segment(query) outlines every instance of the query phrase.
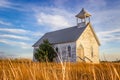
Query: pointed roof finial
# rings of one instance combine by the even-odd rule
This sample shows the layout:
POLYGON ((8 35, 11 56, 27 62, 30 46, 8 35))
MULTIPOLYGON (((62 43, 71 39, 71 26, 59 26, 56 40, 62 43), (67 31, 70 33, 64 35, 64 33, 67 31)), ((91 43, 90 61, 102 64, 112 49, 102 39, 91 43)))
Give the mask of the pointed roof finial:
POLYGON ((75 17, 83 19, 87 17, 90 17, 92 15, 90 14, 86 11, 85 10, 83 7, 81 11, 79 12, 81 13, 78 13, 75 17))

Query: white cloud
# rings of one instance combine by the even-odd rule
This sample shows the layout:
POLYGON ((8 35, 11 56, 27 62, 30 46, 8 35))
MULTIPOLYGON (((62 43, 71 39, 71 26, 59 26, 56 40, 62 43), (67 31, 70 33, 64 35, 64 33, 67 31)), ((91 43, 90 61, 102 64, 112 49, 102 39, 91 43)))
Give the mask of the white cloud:
POLYGON ((13 35, 9 34, 4 34, 0 35, 1 38, 11 38, 23 40, 32 40, 28 37, 22 36, 13 35))
POLYGON ((43 35, 43 33, 39 32, 35 32, 27 30, 21 29, 17 29, 13 28, 15 29, 11 28, 0 28, 0 33, 2 31, 5 33, 1 33, 0 36, 0 43, 3 43, 11 46, 15 46, 20 47, 24 49, 31 49, 32 48, 32 44, 30 45, 31 44, 27 44, 29 43, 34 39, 43 35), (23 42, 20 41, 16 41, 19 40, 27 40, 27 42, 21 41, 23 42), (6 32, 15 33, 13 34, 7 34, 6 32), (12 39, 17 39, 14 41, 10 39, 12 39), (17 35, 18 34, 20 35, 17 35))
POLYGON ((11 6, 12 4, 7 0, 0 0, 0 7, 6 7, 6 8, 11 6))
POLYGON ((0 38, 5 39, 7 39, 12 40, 10 39, 20 40, 25 41, 23 40, 29 41, 30 41, 30 42, 35 40, 36 39, 40 38, 44 33, 43 33, 39 31, 32 31, 23 29, 9 28, 0 28, 0 38), (8 32, 9 32, 9 33, 8 34, 8 32))
POLYGON ((67 11, 62 9, 56 8, 50 8, 46 7, 42 8, 44 7, 40 7, 38 8, 33 8, 33 10, 35 13, 36 20, 38 21, 38 24, 43 25, 46 27, 48 27, 53 30, 60 29, 68 27, 71 27, 75 22, 74 18, 75 20, 75 18, 73 14, 73 13, 67 11))
MULTIPOLYGON (((44 34, 41 32, 35 32, 23 29, 18 28, 20 29, 12 28, 0 28, 0 31, 13 33, 16 34, 21 34, 21 35, 25 34, 36 37, 41 36, 44 34)), ((27 38, 18 36, 10 35, 4 35, 4 37, 18 38, 19 39, 25 38, 25 40, 30 40, 27 38)), ((1 34, 1 36, 2 36, 2 35, 1 34)))
POLYGON ((65 16, 57 15, 52 15, 44 13, 39 13, 41 14, 37 15, 37 17, 39 24, 45 25, 49 25, 51 28, 56 29, 62 28, 70 26, 69 22, 63 17, 65 16))
POLYGON ((98 36, 99 36, 102 43, 104 43, 112 41, 120 41, 120 34, 119 36, 120 32, 120 28, 116 29, 115 29, 107 31, 98 32, 98 36))
POLYGON ((99 32, 99 34, 106 35, 112 34, 113 33, 120 32, 120 29, 116 29, 109 31, 99 32))
POLYGON ((3 43, 11 46, 15 46, 20 47, 24 49, 28 49, 32 47, 31 45, 24 42, 19 42, 10 40, 4 39, 0 39, 0 43, 3 43))
POLYGON ((24 12, 29 11, 30 11, 30 8, 29 8, 31 6, 27 5, 28 6, 30 6, 28 7, 27 6, 26 8, 26 4, 21 4, 15 3, 9 0, 0 0, 0 8, 5 9, 5 8, 10 9, 16 10, 19 11, 26 11, 24 12))
POLYGON ((29 31, 23 29, 19 29, 7 28, 0 28, 0 31, 11 32, 11 33, 22 34, 29 33, 29 31))
POLYGON ((0 24, 9 26, 12 25, 11 23, 2 21, 3 20, 0 20, 0 24))

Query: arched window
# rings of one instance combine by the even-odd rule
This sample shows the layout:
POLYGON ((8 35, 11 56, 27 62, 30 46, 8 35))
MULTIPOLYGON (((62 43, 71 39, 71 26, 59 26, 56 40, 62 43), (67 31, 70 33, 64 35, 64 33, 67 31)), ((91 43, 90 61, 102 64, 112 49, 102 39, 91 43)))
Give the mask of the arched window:
POLYGON ((93 51, 93 47, 91 47, 91 57, 93 57, 94 56, 93 51))
POLYGON ((71 48, 72 47, 68 46, 68 54, 70 58, 71 56, 71 48))
POLYGON ((56 52, 58 52, 58 47, 56 47, 56 52))

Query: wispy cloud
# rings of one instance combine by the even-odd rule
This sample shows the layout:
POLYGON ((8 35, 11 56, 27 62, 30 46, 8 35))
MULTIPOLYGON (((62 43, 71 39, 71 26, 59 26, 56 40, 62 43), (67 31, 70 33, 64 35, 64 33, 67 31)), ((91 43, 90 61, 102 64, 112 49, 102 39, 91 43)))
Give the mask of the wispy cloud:
POLYGON ((109 31, 106 31, 98 32, 98 36, 100 37, 101 42, 106 43, 106 42, 115 41, 120 41, 120 28, 112 30, 109 31))
POLYGON ((38 24, 43 25, 47 27, 49 27, 53 30, 64 28, 69 27, 73 25, 75 20, 72 20, 75 18, 70 18, 73 16, 72 13, 66 11, 62 9, 56 8, 52 8, 44 7, 46 8, 41 7, 39 8, 34 8, 33 11, 35 11, 36 15, 35 13, 36 20, 38 21, 38 24))
POLYGON ((11 23, 0 20, 0 24, 9 26, 13 25, 11 23))
POLYGON ((65 16, 57 15, 52 15, 44 13, 39 13, 41 14, 37 15, 37 19, 39 24, 45 25, 49 26, 54 29, 58 29, 70 26, 69 22, 63 17, 65 16))
POLYGON ((30 11, 30 10, 29 6, 30 7, 28 4, 29 7, 25 7, 27 6, 24 4, 15 3, 9 0, 0 0, 0 8, 5 9, 11 9, 19 11, 30 11))
POLYGON ((24 34, 30 32, 28 30, 20 29, 7 28, 0 28, 0 31, 3 31, 13 33, 20 34, 24 34))
POLYGON ((22 40, 32 40, 28 37, 24 36, 20 36, 8 34, 4 34, 0 35, 1 38, 12 38, 22 40))
POLYGON ((19 42, 10 40, 4 39, 0 39, 0 43, 3 43, 11 46, 15 46, 25 49, 30 49, 31 47, 31 45, 24 42, 19 42))
POLYGON ((11 2, 10 2, 7 0, 0 0, 0 7, 4 7, 7 8, 11 6, 12 5, 11 2))
POLYGON ((5 32, 3 33, 0 32, 1 34, 0 35, 0 39, 1 37, 0 42, 1 43, 2 43, 12 46, 20 47, 24 49, 29 49, 33 47, 31 47, 32 43, 31 45, 27 43, 29 43, 35 38, 40 37, 44 34, 40 32, 36 32, 23 29, 19 29, 13 28, 15 29, 11 28, 0 28, 0 31, 1 31, 5 32), (10 39, 15 39, 15 41, 13 40, 10 39), (8 33, 9 31, 9 35, 8 33))
MULTIPOLYGON (((44 34, 41 32, 37 32, 23 29, 18 28, 20 29, 14 28, 0 28, 0 31, 12 33, 17 34, 19 34, 24 35, 22 34, 30 35, 35 37, 42 36, 44 34)), ((11 35, 12 37, 11 38, 16 36, 11 35)), ((18 37, 20 38, 22 39, 22 37, 18 37)), ((24 39, 29 40, 27 38, 24 39)), ((3 35, 6 36, 7 38, 7 35, 3 35)), ((17 38, 18 36, 15 37, 17 38)), ((8 34, 8 36, 9 36, 9 35, 8 34)), ((23 36, 23 38, 24 38, 24 37, 23 36)))

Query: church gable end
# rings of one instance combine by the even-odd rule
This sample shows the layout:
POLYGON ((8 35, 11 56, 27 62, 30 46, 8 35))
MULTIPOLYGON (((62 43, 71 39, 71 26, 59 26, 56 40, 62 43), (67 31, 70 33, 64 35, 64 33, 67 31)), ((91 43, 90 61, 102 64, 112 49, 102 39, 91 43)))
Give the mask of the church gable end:
MULTIPOLYGON (((78 53, 75 53, 80 57, 82 57, 78 55, 80 55, 83 54, 83 53, 81 53, 79 49, 82 44, 84 51, 82 52, 84 52, 84 59, 86 57, 85 61, 86 60, 88 62, 92 62, 90 61, 95 62, 99 62, 99 57, 98 53, 99 49, 99 45, 100 45, 98 40, 96 36, 94 31, 93 30, 91 24, 90 26, 90 22, 89 24, 86 28, 82 34, 78 39, 76 42, 76 52, 78 53)), ((79 59, 78 60, 79 62, 79 59)))

